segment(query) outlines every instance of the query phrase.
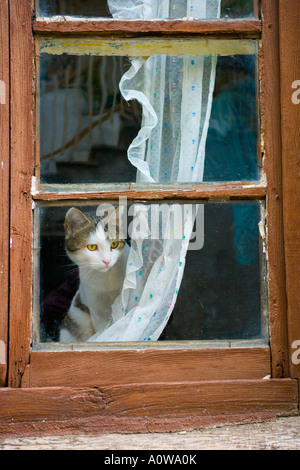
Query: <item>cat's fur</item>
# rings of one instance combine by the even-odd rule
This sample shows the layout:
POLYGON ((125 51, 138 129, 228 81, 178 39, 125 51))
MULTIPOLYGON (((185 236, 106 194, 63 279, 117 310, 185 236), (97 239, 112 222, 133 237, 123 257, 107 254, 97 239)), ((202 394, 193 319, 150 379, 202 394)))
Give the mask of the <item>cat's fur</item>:
POLYGON ((71 208, 67 213, 65 219, 65 241, 66 251, 69 257, 79 268, 79 277, 80 281, 79 288, 73 299, 69 310, 64 319, 60 333, 60 342, 84 342, 94 334, 105 330, 112 323, 111 308, 114 301, 121 291, 125 275, 126 265, 129 249, 120 230, 118 212, 113 213, 106 225, 100 221, 94 220, 75 208, 71 208), (87 245, 97 245, 97 249, 93 251, 88 250, 87 245), (118 240, 119 244, 115 249, 111 249, 111 243, 118 240))

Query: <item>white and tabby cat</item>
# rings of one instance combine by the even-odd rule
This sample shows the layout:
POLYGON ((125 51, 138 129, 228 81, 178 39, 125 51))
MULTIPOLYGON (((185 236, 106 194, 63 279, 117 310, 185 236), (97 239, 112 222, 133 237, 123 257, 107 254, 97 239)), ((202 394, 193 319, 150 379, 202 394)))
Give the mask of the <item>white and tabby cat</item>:
POLYGON ((111 307, 114 301, 121 291, 125 275, 126 263, 129 251, 129 247, 121 234, 117 210, 112 214, 106 225, 102 222, 94 220, 75 208, 71 208, 67 213, 65 219, 65 243, 68 256, 79 268, 79 276, 80 282, 79 287, 73 299, 69 310, 64 319, 60 333, 60 342, 80 342, 85 341, 95 333, 104 331, 112 322, 111 307))

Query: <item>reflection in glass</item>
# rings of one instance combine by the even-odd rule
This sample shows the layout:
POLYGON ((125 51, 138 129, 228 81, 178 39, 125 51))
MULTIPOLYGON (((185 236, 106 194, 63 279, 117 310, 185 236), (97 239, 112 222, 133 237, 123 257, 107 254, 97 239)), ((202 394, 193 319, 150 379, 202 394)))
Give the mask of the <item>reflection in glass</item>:
MULTIPOLYGON (((187 249, 182 268, 183 276, 179 288, 175 285, 173 298, 164 298, 168 309, 172 303, 171 314, 157 340, 186 340, 247 339, 264 338, 266 333, 264 316, 266 306, 264 297, 265 275, 265 264, 259 235, 258 224, 261 219, 261 205, 257 202, 238 202, 234 203, 205 203, 204 208, 204 243, 196 249, 187 249)), ((36 311, 41 312, 40 320, 36 319, 40 341, 58 341, 60 329, 69 308, 76 295, 79 284, 78 268, 66 254, 64 227, 65 217, 71 206, 59 205, 55 207, 42 205, 38 209, 39 239, 36 243, 39 248, 35 266, 39 287, 36 284, 36 311)), ((170 252, 170 240, 166 244, 160 233, 160 238, 152 239, 147 237, 140 243, 141 256, 136 273, 136 286, 131 293, 131 298, 121 315, 136 315, 136 327, 140 327, 143 318, 142 314, 137 314, 139 308, 143 314, 155 299, 156 290, 147 292, 147 299, 140 297, 139 283, 146 281, 143 277, 156 279, 166 274, 167 262, 174 256, 175 244, 170 252)), ((76 208, 89 217, 97 211, 98 205, 84 205, 77 202, 76 208)), ((129 253, 132 244, 129 229, 126 238, 126 249, 129 253)), ((159 316, 164 304, 158 304, 153 316, 159 316)), ((151 218, 159 205, 152 204, 151 218)), ((89 301, 83 297, 80 301, 83 304, 89 301)), ((132 220, 129 215, 127 229, 132 220)), ((149 211, 150 205, 142 205, 149 211)), ((93 284, 93 273, 89 283, 93 284)), ((194 225, 194 231, 197 237, 197 229, 194 225)), ((179 277, 178 273, 174 278, 174 282, 179 277)), ((186 213, 186 206, 181 206, 186 213)), ((69 237, 69 250, 71 241, 69 237)))
POLYGON ((121 96, 119 88, 119 80, 130 65, 127 57, 107 57, 54 55, 42 54, 40 61, 40 138, 41 182, 46 183, 86 183, 135 181, 136 169, 127 161, 127 149, 140 128, 141 122, 141 108, 136 101, 125 102, 121 96))
MULTIPOLYGON (((107 0, 89 0, 88 2, 85 0, 38 0, 38 15, 41 16, 64 15, 70 15, 82 17, 84 16, 105 17, 112 17, 109 9, 107 0)), ((253 16, 253 0, 221 0, 221 17, 240 18, 253 16)), ((182 0, 171 0, 169 9, 170 13, 169 18, 178 18, 187 16, 186 11, 182 12, 182 0)), ((130 7, 130 1, 126 2, 126 7, 130 7)), ((191 8, 189 16, 193 16, 193 11, 191 8)), ((127 8, 127 14, 129 9, 127 8)), ((132 17, 134 19, 134 13, 132 17)))
POLYGON ((229 57, 218 57, 217 72, 209 129, 206 144, 206 151, 204 177, 204 181, 228 181, 237 180, 242 181, 259 179, 258 156, 260 150, 258 142, 258 133, 257 86, 255 70, 255 58, 251 56, 242 56, 238 55, 229 57))
MULTIPOLYGON (((145 182, 137 173, 137 168, 127 159, 127 151, 131 143, 137 136, 142 125, 142 109, 137 100, 124 101, 118 84, 130 66, 129 58, 122 56, 92 56, 54 55, 41 53, 39 64, 39 147, 41 164, 40 173, 42 183, 106 183, 145 182)), ((205 150, 203 181, 258 180, 258 126, 256 60, 256 55, 218 56, 211 112, 205 150)), ((175 112, 184 104, 177 102, 181 97, 174 92, 180 88, 185 71, 182 64, 188 60, 192 65, 202 61, 202 56, 152 56, 158 65, 153 70, 159 70, 158 64, 165 61, 167 68, 165 91, 163 96, 159 83, 152 93, 153 100, 162 100, 163 115, 155 128, 161 127, 161 139, 153 132, 153 142, 149 140, 147 152, 155 145, 162 154, 160 168, 154 181, 167 184, 178 182, 178 169, 174 163, 170 171, 171 158, 180 150, 180 120, 196 119, 202 105, 202 113, 207 109, 204 100, 198 102, 200 96, 185 107, 186 118, 175 112), (172 68, 176 65, 176 75, 172 75, 172 68), (173 127, 171 139, 169 135, 171 131, 170 122, 173 127)), ((138 91, 141 86, 143 68, 137 76, 135 86, 138 91)), ((203 58, 204 67, 210 67, 210 56, 203 58)), ((210 77, 208 73, 203 78, 203 90, 210 77)), ((202 181, 193 179, 188 175, 183 182, 202 181)), ((193 135, 190 142, 195 142, 193 135)))

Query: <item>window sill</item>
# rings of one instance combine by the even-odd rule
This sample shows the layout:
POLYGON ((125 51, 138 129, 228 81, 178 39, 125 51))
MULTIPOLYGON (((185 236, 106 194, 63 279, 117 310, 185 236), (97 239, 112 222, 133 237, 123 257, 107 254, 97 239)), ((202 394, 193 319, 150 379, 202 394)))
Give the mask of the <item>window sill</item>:
POLYGON ((267 420, 282 415, 296 415, 298 411, 298 391, 297 380, 287 379, 272 379, 267 380, 214 381, 148 384, 143 383, 110 387, 60 387, 21 389, 0 389, 0 398, 2 405, 0 412, 0 435, 3 437, 11 435, 40 435, 44 433, 68 434, 86 432, 90 433, 95 432, 141 433, 198 429, 208 425, 224 425, 267 420))
POLYGON ((23 376, 22 387, 55 387, 59 386, 72 387, 91 387, 114 386, 122 385, 127 386, 138 383, 166 383, 220 380, 258 380, 270 375, 270 352, 269 347, 196 348, 169 349, 155 348, 134 349, 75 350, 71 351, 32 351, 30 361, 23 376))

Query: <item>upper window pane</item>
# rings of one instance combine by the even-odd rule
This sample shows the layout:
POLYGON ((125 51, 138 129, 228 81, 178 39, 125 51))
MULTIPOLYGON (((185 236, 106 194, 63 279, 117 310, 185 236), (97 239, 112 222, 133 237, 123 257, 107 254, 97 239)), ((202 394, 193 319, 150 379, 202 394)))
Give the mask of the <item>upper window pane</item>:
POLYGON ((41 183, 48 184, 158 183, 162 184, 257 180, 259 176, 258 114, 257 63, 256 40, 209 41, 193 40, 174 41, 154 40, 150 43, 145 40, 135 41, 73 40, 41 40, 39 63, 39 141, 41 183))
MULTIPOLYGON (((115 17, 119 19, 125 19, 129 18, 133 19, 166 18, 174 18, 191 17, 212 19, 217 18, 216 13, 210 8, 217 2, 214 0, 207 0, 207 7, 202 15, 197 13, 197 9, 202 3, 196 0, 187 2, 180 0, 167 0, 150 2, 141 0, 130 0, 126 1, 114 0, 77 0, 38 0, 38 16, 67 15, 81 17, 115 17), (152 13, 153 8, 157 8, 157 14, 152 13)), ((220 13, 221 17, 240 18, 254 16, 254 6, 255 0, 221 0, 220 13)))

